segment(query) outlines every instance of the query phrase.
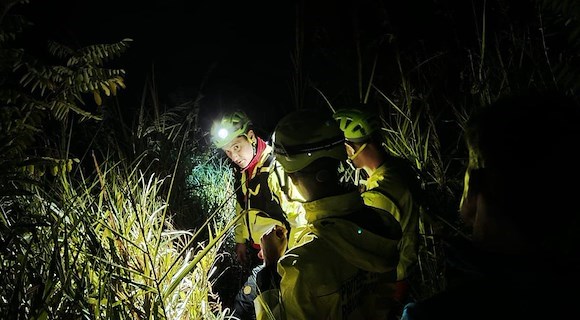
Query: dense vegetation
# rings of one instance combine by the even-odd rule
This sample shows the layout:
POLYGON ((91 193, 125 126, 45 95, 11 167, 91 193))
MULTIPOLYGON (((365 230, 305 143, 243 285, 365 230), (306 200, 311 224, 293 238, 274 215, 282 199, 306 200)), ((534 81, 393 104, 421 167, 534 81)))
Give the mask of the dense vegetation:
MULTIPOLYGON (((231 169, 221 154, 207 145, 200 117, 202 87, 197 98, 173 106, 157 95, 154 81, 148 81, 144 89, 125 86, 126 72, 118 60, 132 47, 132 39, 80 47, 45 39, 43 53, 29 48, 18 40, 27 33, 35 32, 34 26, 14 9, 28 4, 25 0, 2 1, 0 20, 0 317, 15 319, 142 319, 227 319, 231 289, 238 283, 222 281, 232 272, 231 226, 234 222, 231 169), (130 90, 144 92, 141 101, 127 105, 116 99, 130 90)), ((506 1, 502 0, 444 1, 411 1, 395 10, 386 1, 370 0, 335 9, 331 2, 325 5, 297 2, 290 90, 292 108, 318 107, 331 109, 360 104, 381 114, 387 149, 413 163, 425 193, 421 273, 424 278, 415 294, 420 297, 432 294, 445 287, 440 242, 446 236, 466 233, 455 213, 461 188, 465 152, 461 138, 462 126, 470 113, 502 95, 532 88, 561 90, 575 96, 580 85, 580 75, 576 71, 580 61, 580 4, 571 0, 506 1), (425 6, 410 19, 396 10, 412 11, 415 5, 425 6)))

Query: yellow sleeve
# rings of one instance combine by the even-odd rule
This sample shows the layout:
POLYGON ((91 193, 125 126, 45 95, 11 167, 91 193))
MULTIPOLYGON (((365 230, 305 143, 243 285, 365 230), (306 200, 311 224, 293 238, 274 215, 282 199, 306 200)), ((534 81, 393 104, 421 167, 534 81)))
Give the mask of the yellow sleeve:
MULTIPOLYGON (((257 320, 274 319, 278 320, 283 319, 315 319, 319 314, 317 308, 316 301, 312 299, 312 295, 309 289, 309 280, 302 276, 307 273, 307 270, 300 271, 289 263, 284 267, 279 262, 277 266, 278 272, 282 277, 280 285, 280 289, 271 289, 260 293, 254 301, 257 320)), ((293 259, 291 254, 288 258, 293 259)))
POLYGON ((271 289, 260 293, 254 301, 254 307, 256 315, 256 320, 260 320, 285 319, 283 312, 282 305, 280 298, 280 289, 271 289))
POLYGON ((274 167, 268 178, 269 187, 277 201, 286 215, 291 228, 289 236, 289 242, 288 244, 289 248, 293 247, 298 237, 299 231, 303 230, 307 225, 307 221, 305 217, 305 212, 301 201, 305 201, 296 188, 289 179, 281 182, 280 179, 285 179, 285 175, 281 166, 277 163, 274 167), (282 189, 281 183, 287 184, 287 195, 282 189))
POLYGON ((234 226, 234 238, 236 243, 245 243, 248 238, 249 240, 249 234, 246 225, 246 215, 243 211, 240 205, 236 201, 236 215, 240 215, 241 214, 243 215, 234 226))
POLYGON ((288 260, 284 262, 284 265, 278 263, 278 271, 282 278, 280 285, 281 294, 285 313, 287 319, 314 319, 320 315, 319 306, 310 289, 311 279, 308 279, 309 273, 312 274, 307 266, 297 268, 292 254, 283 257, 288 260))

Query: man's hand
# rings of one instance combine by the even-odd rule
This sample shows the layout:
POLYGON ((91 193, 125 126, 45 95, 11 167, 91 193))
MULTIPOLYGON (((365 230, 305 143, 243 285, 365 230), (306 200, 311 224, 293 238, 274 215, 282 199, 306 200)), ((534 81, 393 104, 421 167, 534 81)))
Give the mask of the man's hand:
POLYGON ((266 266, 276 264, 280 257, 285 253, 287 246, 287 230, 285 227, 276 225, 270 231, 266 232, 261 238, 261 254, 264 260, 266 266))
POLYGON ((244 265, 248 262, 247 255, 247 251, 246 244, 244 243, 236 243, 235 250, 236 254, 236 258, 239 263, 243 265, 244 265))

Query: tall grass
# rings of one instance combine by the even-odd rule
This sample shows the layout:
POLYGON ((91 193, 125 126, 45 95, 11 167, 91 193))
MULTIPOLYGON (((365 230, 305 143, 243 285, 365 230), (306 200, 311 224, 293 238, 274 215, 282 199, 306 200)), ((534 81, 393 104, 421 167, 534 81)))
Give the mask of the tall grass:
POLYGON ((97 164, 98 175, 72 182, 65 173, 58 175, 49 193, 35 187, 33 196, 15 198, 1 203, 4 216, 2 227, 1 295, 0 314, 4 318, 51 319, 74 318, 115 319, 226 319, 228 310, 222 310, 220 299, 211 291, 216 269, 214 263, 218 257, 224 234, 231 225, 218 226, 210 222, 210 238, 198 239, 192 231, 176 230, 162 212, 168 208, 160 189, 166 180, 134 170, 127 171, 120 163, 112 164, 97 164))
MULTIPOLYGON (((200 146, 201 135, 197 123, 198 100, 169 109, 158 103, 155 87, 145 87, 144 96, 149 92, 149 98, 142 101, 137 123, 127 122, 118 108, 110 108, 119 101, 111 95, 95 98, 95 102, 104 115, 80 123, 73 112, 60 112, 52 119, 43 108, 28 110, 26 102, 3 94, 1 99, 6 109, 0 115, 2 162, 0 190, 0 318, 13 319, 223 319, 229 316, 213 286, 220 273, 216 263, 224 259, 223 245, 236 219, 230 206, 232 191, 222 187, 232 184, 228 181, 218 182, 215 176, 232 174, 221 164, 216 165, 205 156, 213 153, 200 146), (46 125, 61 135, 45 135, 40 129, 46 125), (189 220, 191 228, 184 228, 175 222, 189 220), (35 119, 34 126, 26 124, 27 119, 35 119), (187 177, 194 181, 189 188, 186 184, 187 177), (212 183, 219 183, 213 188, 207 188, 212 183)), ((7 60, 0 63, 2 70, 13 70, 13 64, 23 62, 7 60)), ((5 48, 8 29, 2 28, 2 52, 10 51, 11 47, 5 48)), ((71 90, 79 83, 63 81, 62 90, 71 90)), ((39 95, 37 104, 48 103, 51 96, 39 95)), ((67 104, 73 111, 77 109, 80 98, 67 104)), ((20 92, 35 91, 20 83, 20 92)), ((106 55, 107 51, 96 45, 99 55, 106 55)), ((101 74, 83 74, 93 80, 101 74)), ((134 113, 135 109, 125 108, 125 112, 134 113)), ((53 70, 64 70, 62 65, 53 70)))

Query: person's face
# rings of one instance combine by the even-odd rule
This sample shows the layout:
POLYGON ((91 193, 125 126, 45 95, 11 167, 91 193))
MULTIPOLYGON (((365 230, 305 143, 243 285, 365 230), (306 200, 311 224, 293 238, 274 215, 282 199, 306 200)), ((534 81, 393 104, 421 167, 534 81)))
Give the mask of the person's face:
POLYGON ((254 133, 250 130, 246 136, 239 136, 223 147, 221 148, 226 154, 235 164, 241 168, 247 167, 251 161, 254 155, 254 151, 252 142, 255 138, 254 133))

